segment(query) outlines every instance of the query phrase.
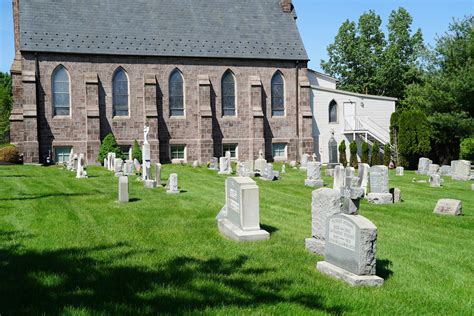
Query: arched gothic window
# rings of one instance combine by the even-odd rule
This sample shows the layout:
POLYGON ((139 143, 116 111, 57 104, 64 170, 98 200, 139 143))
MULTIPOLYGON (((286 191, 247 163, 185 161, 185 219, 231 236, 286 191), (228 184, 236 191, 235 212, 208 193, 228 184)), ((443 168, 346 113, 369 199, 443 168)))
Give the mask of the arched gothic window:
POLYGON ((128 116, 129 112, 129 82, 128 77, 124 69, 118 68, 113 77, 113 83, 112 81, 113 89, 113 116, 128 116))
POLYGON ((183 77, 181 73, 178 69, 175 69, 170 76, 169 83, 169 98, 170 116, 184 116, 184 82, 183 77))
POLYGON ((273 77, 271 83, 271 98, 272 116, 284 116, 285 112, 285 92, 284 79, 281 72, 277 71, 273 77))
POLYGON ((338 121, 337 114, 338 110, 338 106, 336 101, 334 100, 332 100, 329 105, 329 123, 337 123, 338 121))
POLYGON ((222 100, 222 116, 235 116, 236 111, 235 79, 232 72, 229 69, 224 75, 221 82, 222 100))
POLYGON ((69 75, 67 71, 64 66, 58 66, 54 71, 52 77, 52 94, 53 116, 70 116, 70 80, 69 75))

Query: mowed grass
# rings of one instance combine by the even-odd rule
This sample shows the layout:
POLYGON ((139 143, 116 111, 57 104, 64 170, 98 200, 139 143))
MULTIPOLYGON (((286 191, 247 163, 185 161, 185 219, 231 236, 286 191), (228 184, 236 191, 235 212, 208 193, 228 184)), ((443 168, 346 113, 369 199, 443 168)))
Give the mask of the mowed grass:
MULTIPOLYGON (((0 166, 0 314, 112 314, 264 314, 361 314, 398 315, 427 314, 472 315, 474 291, 474 192, 470 190, 471 183, 445 179, 444 188, 432 188, 426 183, 411 183, 412 178, 427 179, 407 171, 404 177, 395 177, 391 170, 391 187, 401 187, 404 202, 396 205, 377 206, 362 202, 360 212, 378 226, 377 257, 377 273, 386 280, 381 288, 355 288, 319 273, 314 266, 322 257, 306 252, 303 240, 311 235, 311 188, 304 187, 305 172, 289 169, 281 181, 270 183, 256 179, 260 189, 261 226, 272 233, 270 240, 256 243, 237 243, 226 239, 218 233, 215 217, 224 204, 224 177, 204 168, 164 165, 163 170, 163 184, 171 172, 179 173, 180 195, 166 195, 164 188, 146 190, 140 182, 130 179, 130 204, 117 204, 117 180, 111 172, 99 167, 89 167, 89 179, 75 179, 75 174, 56 167, 14 166, 0 166), (462 200, 464 217, 437 216, 431 213, 439 198, 454 198, 462 200)), ((325 183, 332 187, 332 179, 325 177, 325 183)))

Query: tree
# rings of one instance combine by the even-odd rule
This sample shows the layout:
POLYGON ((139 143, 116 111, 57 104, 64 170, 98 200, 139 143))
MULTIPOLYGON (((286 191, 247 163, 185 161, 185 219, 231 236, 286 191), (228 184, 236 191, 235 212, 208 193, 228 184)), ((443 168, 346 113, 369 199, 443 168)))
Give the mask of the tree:
POLYGON ((417 167, 418 157, 426 155, 431 151, 430 140, 430 127, 428 121, 424 112, 418 109, 407 109, 400 114, 398 122, 399 127, 398 144, 399 154, 403 157, 403 161, 398 163, 408 167, 413 168, 417 167))
POLYGON ((362 150, 361 162, 364 163, 368 164, 369 162, 369 150, 370 152, 369 146, 367 142, 363 142, 362 145, 361 152, 362 150))
POLYGON ((142 152, 139 144, 137 140, 134 140, 134 142, 132 150, 132 157, 133 159, 137 159, 140 163, 141 165, 142 161, 142 152))
POLYGON ((404 108, 418 108, 426 114, 431 130, 430 140, 431 144, 431 157, 436 157, 440 163, 447 163, 451 160, 458 159, 461 140, 474 134, 474 82, 474 65, 472 56, 474 49, 474 30, 471 17, 467 17, 460 21, 455 21, 450 25, 447 33, 437 39, 435 50, 431 54, 427 62, 428 66, 422 82, 410 85, 406 91, 406 97, 399 104, 404 108))
POLYGON ((382 163, 380 156, 380 148, 378 142, 374 142, 373 146, 372 147, 371 163, 369 164, 372 166, 381 165, 382 163))
POLYGON ((390 165, 391 159, 391 148, 390 144, 385 144, 384 147, 383 164, 388 167, 390 165))
POLYGON ((464 139, 461 143, 460 154, 460 158, 466 160, 474 161, 474 137, 470 138, 468 138, 464 139))
POLYGON ((391 12, 388 23, 388 42, 380 28, 382 19, 373 11, 367 12, 360 16, 358 23, 347 20, 342 24, 334 42, 327 47, 329 60, 321 62, 321 66, 324 71, 338 79, 340 88, 355 92, 391 96, 400 98, 404 96, 406 86, 412 83, 420 82, 421 71, 419 62, 425 51, 421 30, 417 30, 413 35, 411 30, 412 18, 405 9, 401 8, 391 12))
POLYGON ((98 159, 99 162, 103 163, 104 159, 106 158, 108 153, 114 153, 116 154, 116 158, 124 159, 124 155, 121 149, 118 145, 114 136, 111 132, 103 139, 99 152, 98 159))
POLYGON ((12 103, 12 85, 11 76, 8 74, 0 72, 0 144, 3 143, 8 142, 9 138, 10 126, 9 118, 11 113, 13 101, 12 103))
POLYGON ((358 148, 357 147, 357 143, 354 141, 353 140, 350 144, 350 166, 356 168, 357 170, 358 166, 358 162, 357 153, 358 148))
POLYGON ((346 146, 345 141, 346 140, 342 140, 339 146, 339 160, 340 164, 342 164, 345 168, 347 165, 346 146))

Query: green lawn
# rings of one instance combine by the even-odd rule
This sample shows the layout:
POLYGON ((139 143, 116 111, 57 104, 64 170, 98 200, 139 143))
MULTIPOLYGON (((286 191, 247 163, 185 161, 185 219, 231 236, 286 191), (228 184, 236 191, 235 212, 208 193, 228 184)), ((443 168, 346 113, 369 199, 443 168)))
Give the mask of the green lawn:
MULTIPOLYGON (((260 188, 261 226, 272 233, 269 241, 241 244, 223 238, 219 233, 214 218, 224 204, 224 177, 203 168, 164 165, 163 180, 172 172, 178 172, 182 195, 167 195, 164 189, 144 190, 142 184, 131 178, 130 195, 132 203, 121 205, 117 203, 117 180, 112 173, 98 167, 88 168, 90 179, 77 180, 74 173, 56 167, 14 166, 0 166, 0 314, 154 314, 158 313, 265 314, 381 314, 385 315, 438 314, 472 315, 474 292, 474 192, 470 190, 471 183, 446 180, 444 188, 431 188, 425 183, 411 183, 414 172, 406 172, 404 177, 395 177, 391 170, 391 185, 402 189, 403 203, 386 206, 369 205, 365 200, 361 204, 361 214, 373 221, 378 228, 377 259, 377 273, 386 280, 381 288, 355 288, 321 274, 315 268, 316 262, 323 258, 305 251, 304 240, 311 235, 311 188, 304 187, 304 172, 289 169, 281 181, 270 183, 256 180, 260 188), (431 212, 439 198, 462 199, 464 216, 459 217, 437 216, 431 212)), ((332 179, 325 178, 326 184, 332 185, 332 179)))

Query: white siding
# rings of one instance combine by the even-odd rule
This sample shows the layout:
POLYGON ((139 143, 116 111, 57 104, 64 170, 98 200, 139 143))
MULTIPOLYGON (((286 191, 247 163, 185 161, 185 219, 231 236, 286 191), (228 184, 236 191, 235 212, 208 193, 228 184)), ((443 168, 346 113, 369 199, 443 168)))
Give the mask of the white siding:
POLYGON ((311 70, 309 70, 307 75, 310 83, 311 85, 315 86, 324 87, 322 88, 336 89, 336 79, 330 77, 311 70))
POLYGON ((347 156, 349 159, 349 143, 353 140, 353 135, 344 135, 344 123, 345 119, 344 112, 344 102, 355 102, 356 113, 356 117, 368 117, 385 130, 385 137, 389 140, 389 130, 391 114, 395 111, 395 99, 381 97, 360 95, 338 90, 328 89, 313 87, 313 99, 312 103, 313 111, 313 135, 315 142, 315 151, 323 163, 329 162, 328 144, 334 130, 334 137, 339 145, 342 140, 346 140, 347 152, 347 156), (329 105, 332 100, 336 101, 338 105, 338 123, 329 123, 329 105))

